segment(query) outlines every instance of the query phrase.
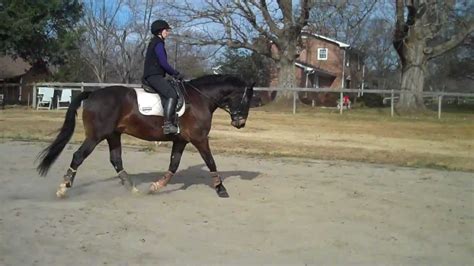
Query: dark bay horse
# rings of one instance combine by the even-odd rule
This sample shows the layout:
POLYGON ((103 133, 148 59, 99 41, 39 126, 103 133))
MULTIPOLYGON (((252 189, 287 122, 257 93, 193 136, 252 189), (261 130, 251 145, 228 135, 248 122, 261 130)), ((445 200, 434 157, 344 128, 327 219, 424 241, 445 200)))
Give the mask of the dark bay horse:
POLYGON ((149 141, 173 141, 168 171, 163 177, 150 185, 150 192, 155 192, 167 185, 170 180, 177 170, 185 147, 188 143, 192 143, 197 149, 210 171, 215 190, 220 197, 229 197, 218 173, 209 145, 208 135, 210 131, 213 112, 218 108, 222 108, 230 114, 232 125, 237 128, 244 127, 248 116, 251 99, 253 95, 253 84, 249 84, 238 78, 226 75, 209 75, 183 83, 186 106, 186 110, 179 120, 180 128, 180 134, 171 136, 162 134, 163 116, 143 116, 138 109, 136 93, 134 89, 120 86, 108 87, 91 92, 83 92, 72 101, 66 113, 65 120, 56 139, 39 155, 40 163, 37 168, 40 175, 46 175, 49 169, 58 157, 72 136, 75 128, 75 117, 78 109, 83 102, 83 122, 85 130, 85 139, 79 149, 74 153, 71 163, 57 192, 58 197, 65 196, 67 189, 72 187, 76 173, 78 168, 99 143, 104 140, 108 142, 110 153, 110 160, 122 183, 136 191, 134 183, 123 168, 121 156, 121 135, 126 134, 149 141))

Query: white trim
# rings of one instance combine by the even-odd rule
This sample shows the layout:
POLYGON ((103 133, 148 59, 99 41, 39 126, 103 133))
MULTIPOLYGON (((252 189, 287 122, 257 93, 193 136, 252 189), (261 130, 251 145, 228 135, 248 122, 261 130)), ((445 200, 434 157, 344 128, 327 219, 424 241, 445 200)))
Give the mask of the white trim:
POLYGON ((311 67, 309 67, 297 62, 295 62, 295 64, 296 66, 304 69, 304 71, 310 72, 308 71, 314 71, 315 69, 311 67))
POLYGON ((304 31, 302 33, 310 35, 314 37, 315 37, 326 40, 330 42, 332 42, 336 44, 340 47, 342 48, 346 48, 350 47, 350 45, 336 40, 332 39, 328 37, 317 34, 312 33, 304 31))
POLYGON ((328 48, 317 48, 317 60, 321 60, 325 61, 328 60, 328 54, 329 52, 328 48), (323 58, 322 56, 321 58, 321 51, 322 51, 325 50, 326 54, 327 55, 323 58))

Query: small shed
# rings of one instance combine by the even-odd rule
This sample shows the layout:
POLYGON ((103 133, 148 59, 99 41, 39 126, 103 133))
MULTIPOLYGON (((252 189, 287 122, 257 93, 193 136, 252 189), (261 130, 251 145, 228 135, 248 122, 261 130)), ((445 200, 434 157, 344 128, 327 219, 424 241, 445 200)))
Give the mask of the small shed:
POLYGON ((0 59, 0 94, 2 94, 6 104, 24 104, 31 103, 33 95, 32 86, 27 85, 32 83, 46 80, 51 76, 51 72, 44 66, 36 65, 32 65, 20 58, 14 58, 10 56, 2 56, 0 59))

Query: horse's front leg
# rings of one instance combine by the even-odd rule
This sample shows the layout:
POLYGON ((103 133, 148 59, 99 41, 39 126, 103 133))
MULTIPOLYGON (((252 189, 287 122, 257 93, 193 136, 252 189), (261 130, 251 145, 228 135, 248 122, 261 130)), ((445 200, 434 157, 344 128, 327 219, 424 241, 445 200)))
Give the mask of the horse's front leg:
POLYGON ((213 179, 213 185, 219 197, 228 198, 229 196, 223 184, 222 180, 217 171, 215 162, 213 158, 212 154, 210 150, 208 138, 205 138, 205 140, 198 142, 193 142, 193 144, 198 150, 201 156, 205 162, 210 171, 210 174, 213 179))
POLYGON ((184 151, 185 147, 188 143, 184 141, 174 141, 173 143, 168 172, 162 177, 156 181, 151 184, 150 187, 149 192, 152 193, 159 191, 161 188, 165 187, 176 172, 179 166, 183 151, 184 151))

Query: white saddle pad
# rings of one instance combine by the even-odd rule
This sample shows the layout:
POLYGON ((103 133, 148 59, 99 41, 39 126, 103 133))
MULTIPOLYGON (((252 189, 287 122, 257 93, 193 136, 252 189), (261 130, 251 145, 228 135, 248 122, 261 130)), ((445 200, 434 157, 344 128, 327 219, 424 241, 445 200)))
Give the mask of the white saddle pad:
MULTIPOLYGON (((158 94, 154 93, 147 93, 144 89, 140 88, 134 88, 136 92, 137 96, 138 106, 140 113, 144 115, 148 115, 163 116, 163 106, 161 102, 161 99, 158 94)), ((183 103, 182 107, 177 111, 177 114, 180 118, 184 114, 185 108, 185 103, 183 103)))

